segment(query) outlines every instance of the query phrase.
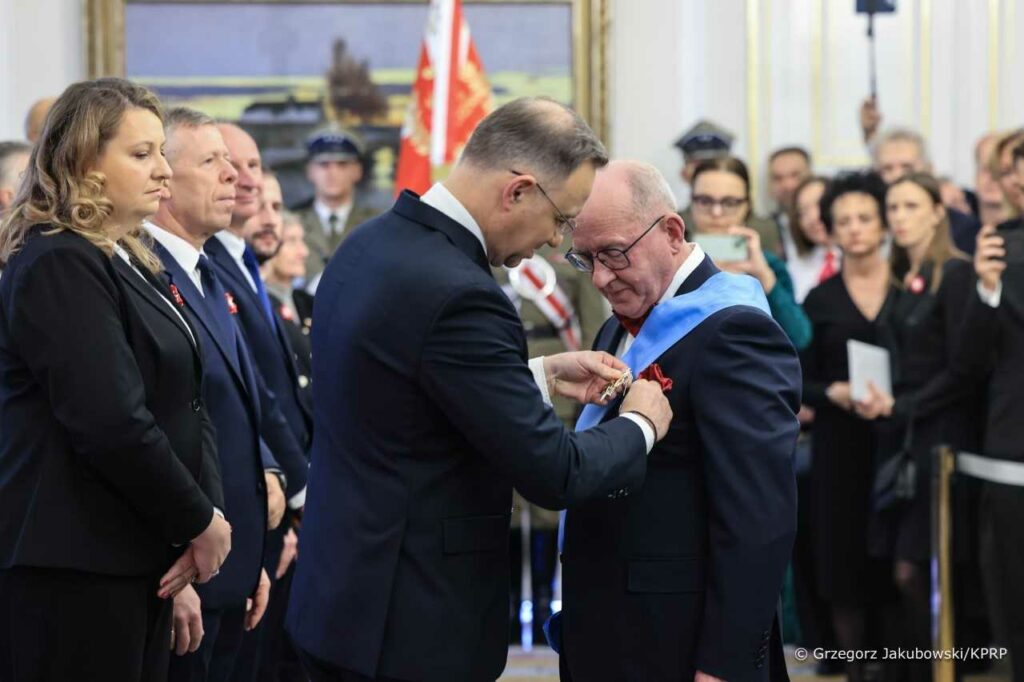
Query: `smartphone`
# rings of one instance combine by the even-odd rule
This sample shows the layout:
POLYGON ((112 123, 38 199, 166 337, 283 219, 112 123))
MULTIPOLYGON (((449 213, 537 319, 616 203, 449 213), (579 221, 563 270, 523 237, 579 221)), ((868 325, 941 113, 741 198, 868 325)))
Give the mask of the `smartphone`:
POLYGON ((708 257, 715 262, 732 262, 749 260, 749 251, 747 239, 743 236, 710 234, 696 234, 693 238, 693 242, 699 245, 708 257))
POLYGON ((1019 265, 1024 264, 1024 228, 1001 229, 997 231, 998 236, 1003 237, 1005 253, 1004 260, 1009 266, 1010 264, 1019 265))

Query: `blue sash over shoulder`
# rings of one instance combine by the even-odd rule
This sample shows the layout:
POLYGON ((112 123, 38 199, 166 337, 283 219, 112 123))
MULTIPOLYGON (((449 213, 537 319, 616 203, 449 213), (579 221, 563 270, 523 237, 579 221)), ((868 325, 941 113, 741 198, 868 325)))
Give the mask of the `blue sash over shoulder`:
MULTIPOLYGON (((720 311, 733 306, 750 306, 770 315, 768 303, 760 283, 752 276, 718 272, 709 278, 697 289, 689 293, 678 295, 654 307, 633 343, 621 359, 630 369, 635 377, 665 352, 711 316, 720 311)), ((583 431, 599 423, 609 407, 590 404, 584 408, 576 424, 576 431, 583 431)))
MULTIPOLYGON (((665 352, 715 313, 733 306, 750 306, 770 315, 767 299, 759 282, 754 277, 718 272, 706 280, 702 286, 690 293, 678 295, 654 307, 633 343, 621 359, 630 369, 635 377, 665 352)), ((600 423, 609 407, 590 404, 584 408, 576 425, 576 431, 583 431, 600 423)), ((561 649, 561 610, 549 616, 543 627, 549 645, 558 653, 561 649)), ((564 510, 559 522, 558 543, 559 551, 563 548, 564 510)))

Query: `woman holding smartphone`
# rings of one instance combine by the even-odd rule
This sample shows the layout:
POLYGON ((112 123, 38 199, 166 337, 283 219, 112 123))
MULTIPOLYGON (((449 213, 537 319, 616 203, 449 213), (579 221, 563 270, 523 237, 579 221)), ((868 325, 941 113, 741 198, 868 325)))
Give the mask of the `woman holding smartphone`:
POLYGON ((701 245, 719 268, 726 271, 751 275, 759 281, 766 295, 772 315, 786 333, 797 350, 803 350, 811 340, 811 324, 794 297, 792 281, 784 263, 775 255, 762 249, 759 233, 743 225, 751 214, 751 207, 748 171, 744 163, 736 157, 721 157, 701 162, 694 171, 692 204, 695 225, 687 226, 693 230, 691 240, 701 245), (702 241, 704 236, 711 236, 712 240, 702 241), (720 253, 717 247, 724 244, 720 253), (732 237, 731 241, 721 239, 732 237))

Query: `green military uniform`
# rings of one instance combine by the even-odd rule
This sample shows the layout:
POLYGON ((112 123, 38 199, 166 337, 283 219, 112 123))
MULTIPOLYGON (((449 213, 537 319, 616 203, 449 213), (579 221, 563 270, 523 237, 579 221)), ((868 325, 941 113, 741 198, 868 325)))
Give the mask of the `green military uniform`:
POLYGON ((331 234, 328 226, 323 225, 314 207, 312 200, 293 209, 303 225, 305 242, 309 252, 306 262, 306 280, 311 281, 323 270, 327 262, 344 239, 346 239, 357 226, 378 215, 378 211, 361 204, 357 195, 346 221, 339 232, 331 234))

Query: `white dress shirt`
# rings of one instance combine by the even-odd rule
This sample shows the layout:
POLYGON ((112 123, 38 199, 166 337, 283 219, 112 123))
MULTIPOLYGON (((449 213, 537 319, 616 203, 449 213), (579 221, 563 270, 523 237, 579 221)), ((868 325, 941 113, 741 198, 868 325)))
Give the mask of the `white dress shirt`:
MULTIPOLYGON (((694 242, 691 252, 678 269, 670 283, 657 303, 663 303, 673 298, 683 283, 705 259, 705 254, 699 245, 694 242)), ((634 336, 627 331, 623 336, 615 356, 620 358, 627 352, 635 340, 634 336)))
POLYGON ((184 239, 164 229, 150 221, 145 221, 143 226, 155 240, 165 248, 188 276, 199 292, 205 297, 205 294, 198 265, 200 255, 205 255, 201 249, 197 250, 193 245, 184 239))
POLYGON ((234 234, 227 230, 221 230, 213 236, 220 241, 234 261, 243 275, 253 292, 257 292, 257 286, 243 260, 243 255, 246 248, 246 243, 244 239, 234 234))
MULTIPOLYGON (((476 221, 465 207, 442 183, 437 182, 419 200, 447 216, 466 229, 480 242, 485 254, 487 253, 486 243, 481 229, 476 221)), ((529 368, 546 404, 551 406, 552 402, 548 389, 547 377, 543 364, 543 356, 529 359, 529 368)), ((634 414, 620 415, 632 421, 642 430, 648 454, 655 446, 655 435, 653 430, 644 418, 634 414)))

